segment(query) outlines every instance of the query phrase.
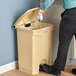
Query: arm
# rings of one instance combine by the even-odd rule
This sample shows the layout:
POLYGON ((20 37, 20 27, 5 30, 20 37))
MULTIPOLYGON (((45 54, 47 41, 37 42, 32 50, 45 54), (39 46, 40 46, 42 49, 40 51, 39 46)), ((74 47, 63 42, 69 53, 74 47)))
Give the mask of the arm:
POLYGON ((41 10, 45 11, 46 9, 52 5, 55 0, 44 0, 44 2, 42 6, 41 10))

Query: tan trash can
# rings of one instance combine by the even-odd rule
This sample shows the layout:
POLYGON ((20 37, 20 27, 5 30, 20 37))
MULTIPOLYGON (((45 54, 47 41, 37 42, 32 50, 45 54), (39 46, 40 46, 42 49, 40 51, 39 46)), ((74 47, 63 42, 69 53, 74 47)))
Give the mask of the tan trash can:
POLYGON ((18 50, 18 58, 19 66, 19 70, 33 75, 39 73, 39 65, 42 64, 47 64, 51 65, 52 57, 51 59, 52 55, 52 36, 53 24, 50 24, 42 22, 38 22, 38 19, 36 18, 37 14, 37 10, 40 8, 35 8, 31 9, 26 12, 19 18, 15 24, 16 25, 14 25, 17 30, 17 34, 18 50), (27 23, 30 23, 32 28, 32 29, 29 30, 25 27, 27 23), (31 18, 30 16, 31 14, 31 18))

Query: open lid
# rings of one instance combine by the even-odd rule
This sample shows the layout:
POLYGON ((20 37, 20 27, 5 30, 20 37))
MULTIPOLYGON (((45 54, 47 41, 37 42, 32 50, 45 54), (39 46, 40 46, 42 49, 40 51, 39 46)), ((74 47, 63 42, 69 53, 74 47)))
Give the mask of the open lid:
POLYGON ((37 7, 38 8, 34 8, 27 11, 21 16, 20 17, 16 22, 14 25, 15 27, 28 24, 28 23, 32 23, 33 22, 38 21, 37 14, 37 12, 39 8, 37 7))
MULTIPOLYGON (((14 25, 16 29, 18 26, 26 25, 26 24, 34 22, 40 20, 37 18, 37 14, 39 7, 35 8, 34 8, 27 11, 21 16, 19 18, 14 25)), ((45 12, 45 11, 44 10, 44 12, 45 12)), ((44 13, 43 12, 43 14, 44 14, 44 13)))

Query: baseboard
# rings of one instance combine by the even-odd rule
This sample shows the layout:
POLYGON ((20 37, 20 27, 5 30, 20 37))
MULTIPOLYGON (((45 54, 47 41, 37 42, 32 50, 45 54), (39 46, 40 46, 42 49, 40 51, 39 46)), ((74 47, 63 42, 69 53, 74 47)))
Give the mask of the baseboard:
POLYGON ((0 66, 0 74, 2 74, 9 71, 18 67, 18 61, 13 61, 15 62, 12 62, 2 66, 0 66))

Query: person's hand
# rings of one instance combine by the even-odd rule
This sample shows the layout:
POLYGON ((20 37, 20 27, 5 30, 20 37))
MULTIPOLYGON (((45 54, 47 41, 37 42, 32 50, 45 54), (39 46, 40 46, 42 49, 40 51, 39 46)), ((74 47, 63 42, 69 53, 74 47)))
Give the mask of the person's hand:
POLYGON ((40 16, 44 11, 40 9, 38 11, 38 16, 40 16))

